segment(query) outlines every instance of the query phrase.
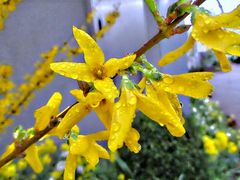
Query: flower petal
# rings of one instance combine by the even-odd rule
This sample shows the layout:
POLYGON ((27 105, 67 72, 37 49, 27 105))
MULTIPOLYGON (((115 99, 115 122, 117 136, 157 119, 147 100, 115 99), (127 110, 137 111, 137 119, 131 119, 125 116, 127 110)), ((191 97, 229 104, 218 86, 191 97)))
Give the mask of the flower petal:
POLYGON ((135 96, 131 90, 129 90, 125 87, 123 87, 122 90, 121 94, 120 99, 115 105, 114 103, 112 118, 110 133, 109 141, 108 142, 108 146, 111 151, 115 151, 119 148, 123 146, 123 143, 131 127, 131 125, 135 116, 135 113, 137 100, 135 96))
POLYGON ((237 7, 237 8, 232 11, 228 13, 224 13, 216 16, 212 16, 211 19, 217 24, 213 27, 216 29, 217 28, 226 27, 224 28, 240 29, 240 20, 239 16, 240 12, 240 6, 237 7))
POLYGON ((125 142, 126 145, 131 152, 137 153, 141 150, 141 146, 138 142, 140 138, 140 134, 139 133, 136 129, 132 128, 131 128, 127 135, 127 137, 124 142, 125 142))
POLYGON ((110 159, 110 156, 107 150, 98 144, 96 143, 94 143, 94 147, 98 152, 99 157, 102 158, 106 159, 110 159))
MULTIPOLYGON (((158 82, 158 86, 163 89, 167 92, 175 94, 180 94, 196 98, 203 98, 208 96, 213 90, 213 86, 209 83, 205 81, 201 80, 206 76, 206 72, 204 73, 199 72, 197 73, 193 73, 193 77, 192 74, 192 73, 183 74, 171 76, 166 74, 163 75, 163 80, 158 82)), ((206 77, 208 77, 213 75, 214 74, 209 72, 209 76, 206 77)))
POLYGON ((43 167, 41 162, 39 158, 38 152, 38 148, 37 148, 36 144, 33 144, 25 150, 26 156, 24 158, 32 168, 35 171, 33 172, 40 173, 43 169, 43 167))
POLYGON ((206 32, 208 33, 204 33, 196 34, 196 36, 194 38, 203 44, 210 48, 221 52, 228 53, 232 55, 240 56, 240 45, 239 47, 240 41, 240 34, 234 32, 221 29, 217 29, 217 30, 206 32))
POLYGON ((104 62, 104 54, 99 46, 92 37, 85 32, 81 30, 76 28, 77 27, 73 27, 73 32, 74 36, 80 47, 83 50, 85 61, 89 66, 94 67, 99 66, 97 65, 102 65, 104 62))
POLYGON ((228 72, 232 70, 231 64, 230 62, 224 53, 217 51, 213 50, 215 51, 213 51, 220 63, 221 68, 223 72, 228 72))
POLYGON ((168 93, 167 94, 168 98, 170 101, 172 106, 180 119, 181 123, 184 124, 185 122, 185 120, 182 114, 182 107, 180 103, 177 95, 176 94, 168 93))
POLYGON ((57 63, 52 63, 50 64, 50 68, 55 72, 64 76, 67 77, 81 81, 91 82, 95 79, 94 75, 91 71, 89 67, 89 66, 84 63, 65 62, 64 62, 61 62, 57 63))
POLYGON ((99 106, 99 105, 101 101, 104 97, 100 92, 96 91, 92 91, 87 94, 87 96, 84 96, 83 91, 78 89, 73 89, 75 90, 71 90, 70 93, 77 98, 79 102, 82 102, 88 105, 89 105, 94 108, 95 107, 99 106))
POLYGON ((178 117, 173 116, 169 111, 164 108, 164 106, 160 105, 160 104, 157 100, 150 97, 142 94, 136 91, 135 92, 138 98, 137 108, 147 116, 154 121, 161 125, 166 125, 167 128, 172 135, 178 137, 184 135, 185 131, 185 130, 181 122, 178 117))
POLYGON ((191 35, 190 35, 186 42, 181 46, 175 50, 172 51, 168 53, 163 57, 159 60, 158 64, 160 65, 158 66, 163 66, 169 64, 173 62, 183 55, 187 52, 192 48, 193 48, 195 41, 192 37, 191 35))
POLYGON ((66 163, 64 171, 64 180, 74 180, 75 178, 75 171, 77 167, 77 159, 78 159, 76 155, 74 155, 69 152, 69 153, 66 159, 66 163))
POLYGON ((106 78, 102 80, 98 80, 94 81, 94 85, 97 90, 101 92, 104 96, 105 97, 108 99, 113 101, 118 95, 119 94, 117 89, 112 79, 108 78, 106 78))
POLYGON ((104 67, 106 71, 108 77, 113 77, 121 70, 127 69, 132 64, 136 57, 136 55, 134 54, 130 55, 129 55, 120 59, 114 58, 109 59, 104 65, 104 67))
POLYGON ((101 101, 99 106, 95 108, 94 109, 94 110, 101 121, 104 125, 106 129, 110 129, 112 115, 112 111, 113 103, 110 101, 105 99, 101 101))
POLYGON ((62 97, 60 93, 59 92, 55 92, 51 97, 46 105, 41 107, 34 112, 34 116, 36 120, 34 127, 35 130, 40 131, 46 128, 49 123, 51 119, 57 115, 59 111, 59 107, 61 103, 62 99, 62 97))
POLYGON ((78 103, 72 107, 66 114, 57 127, 50 132, 50 134, 59 136, 59 138, 63 138, 66 133, 75 125, 87 115, 91 110, 91 108, 83 103, 78 103))
POLYGON ((84 156, 87 162, 93 167, 94 167, 98 164, 99 160, 99 156, 98 151, 94 146, 93 143, 90 148, 89 147, 88 151, 85 152, 83 156, 84 156))

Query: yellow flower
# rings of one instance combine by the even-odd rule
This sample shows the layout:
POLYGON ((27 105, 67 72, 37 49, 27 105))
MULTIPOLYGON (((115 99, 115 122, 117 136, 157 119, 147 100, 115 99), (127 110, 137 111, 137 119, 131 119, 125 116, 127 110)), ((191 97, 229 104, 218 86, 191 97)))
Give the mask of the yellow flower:
POLYGON ((66 143, 62 143, 61 145, 61 149, 62 151, 66 151, 69 150, 69 145, 66 143))
POLYGON ((88 107, 95 111, 99 118, 106 128, 107 129, 111 128, 110 127, 111 117, 113 102, 113 101, 104 98, 104 96, 100 92, 95 90, 90 92, 85 96, 84 95, 83 91, 78 89, 75 89, 70 91, 73 96, 75 96, 78 101, 90 106, 88 107))
POLYGON ((20 159, 17 163, 17 169, 21 171, 22 170, 23 170, 27 167, 27 163, 24 159, 20 159))
POLYGON ((240 7, 239 5, 236 9, 229 13, 222 14, 217 16, 211 16, 200 12, 196 12, 195 20, 193 26, 191 35, 183 46, 167 54, 159 61, 159 66, 163 66, 172 62, 181 56, 193 47, 195 41, 198 41, 205 45, 213 50, 220 63, 222 70, 225 72, 231 71, 231 65, 227 58, 225 54, 226 53, 237 56, 240 56, 240 34, 224 29, 227 28, 236 29, 240 29, 240 22, 239 17, 240 7))
POLYGON ((131 128, 127 135, 127 136, 124 142, 125 142, 125 143, 129 150, 135 153, 137 153, 141 150, 141 146, 138 142, 140 138, 140 134, 139 133, 136 129, 132 128, 131 128))
POLYGON ((77 155, 74 155, 69 152, 68 156, 67 156, 65 168, 64 173, 64 180, 74 180, 75 178, 75 171, 77 167, 77 155))
POLYGON ((131 128, 131 125, 135 116, 136 107, 137 101, 137 99, 133 92, 134 91, 129 90, 126 86, 123 86, 121 90, 121 94, 120 98, 118 102, 114 104, 111 124, 109 141, 108 142, 108 146, 111 151, 116 151, 117 149, 122 147, 127 135, 131 128))
POLYGON ((228 145, 227 149, 230 154, 233 154, 237 152, 238 150, 238 146, 233 142, 231 140, 228 144, 228 145))
POLYGON ((34 112, 34 116, 36 120, 36 124, 35 122, 34 128, 36 131, 40 131, 46 128, 50 122, 52 118, 54 118, 59 112, 59 107, 61 103, 62 99, 62 97, 60 93, 59 92, 55 92, 51 97, 46 105, 41 107, 34 112))
POLYGON ((77 63, 69 62, 51 63, 51 69, 56 72, 64 76, 81 81, 92 82, 95 88, 99 91, 108 99, 113 99, 118 96, 118 91, 111 78, 115 76, 119 71, 126 69, 132 64, 136 56, 137 55, 130 55, 120 59, 115 58, 109 59, 104 65, 104 54, 101 49, 98 45, 88 34, 83 31, 73 27, 73 33, 79 45, 83 51, 85 60, 86 63, 77 63))
POLYGON ((12 177, 16 176, 17 171, 16 166, 15 164, 9 164, 7 165, 6 165, 0 169, 0 175, 2 175, 7 179, 16 179, 12 177))
POLYGON ((39 158, 38 152, 38 148, 37 148, 36 144, 31 145, 28 149, 25 150, 26 156, 24 158, 32 168, 35 171, 33 172, 40 173, 43 169, 43 167, 39 158))
POLYGON ((6 147, 6 150, 2 155, 0 159, 4 159, 6 157, 11 153, 14 151, 15 147, 15 143, 13 143, 9 145, 6 147))
POLYGON ((203 139, 204 149, 207 154, 216 156, 216 154, 217 156, 219 152, 215 144, 215 141, 211 138, 209 136, 205 135, 204 137, 203 135, 203 139))
MULTIPOLYGON (((167 128, 170 133, 174 136, 178 137, 182 136, 185 132, 185 130, 181 121, 174 111, 172 114, 173 108, 168 104, 165 105, 171 107, 171 109, 167 109, 163 103, 159 99, 158 95, 156 93, 156 99, 152 97, 151 98, 151 93, 149 96, 149 93, 146 95, 140 93, 136 91, 135 90, 137 97, 138 101, 137 104, 137 108, 147 116, 151 119, 156 122, 161 126, 166 125, 167 128)), ((163 96, 166 102, 166 97, 163 96)))
MULTIPOLYGON (((70 146, 70 154, 75 155, 80 155, 84 157, 89 164, 94 168, 99 161, 99 158, 109 159, 110 157, 108 152, 101 146, 97 144, 95 139, 93 138, 94 136, 89 135, 85 136, 83 135, 79 135, 79 137, 75 140, 71 141, 70 146)), ((98 135, 97 133, 96 136, 98 135)))
POLYGON ((45 154, 42 158, 43 159, 41 159, 43 164, 50 164, 52 161, 52 159, 49 154, 45 154))
POLYGON ((215 136, 216 136, 215 141, 217 148, 221 151, 225 150, 226 149, 228 145, 228 141, 229 139, 226 133, 222 131, 218 131, 215 136))
POLYGON ((75 125, 89 113, 91 109, 89 106, 84 103, 77 103, 68 111, 64 117, 60 122, 58 126, 49 132, 49 135, 55 135, 59 137, 59 138, 63 138, 66 133, 75 125))
POLYGON ((58 179, 62 176, 62 171, 58 171, 56 170, 51 173, 51 177, 55 177, 53 178, 58 179))
POLYGON ((9 78, 12 74, 12 66, 7 64, 4 64, 0 65, 0 77, 7 78, 9 78))
POLYGON ((119 180, 125 180, 125 175, 122 173, 120 173, 117 178, 119 180))
POLYGON ((167 92, 174 94, 181 94, 187 96, 189 96, 195 98, 204 98, 208 96, 213 90, 213 86, 207 81, 209 80, 213 77, 213 73, 209 72, 196 72, 192 73, 189 73, 177 75, 173 75, 163 74, 163 79, 155 83, 157 89, 162 89, 167 92))

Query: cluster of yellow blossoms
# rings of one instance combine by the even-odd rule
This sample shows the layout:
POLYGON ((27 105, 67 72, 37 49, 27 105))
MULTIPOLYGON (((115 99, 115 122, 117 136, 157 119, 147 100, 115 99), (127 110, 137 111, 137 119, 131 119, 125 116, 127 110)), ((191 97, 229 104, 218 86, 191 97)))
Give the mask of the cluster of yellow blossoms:
POLYGON ((12 124, 12 120, 8 119, 5 119, 5 112, 7 111, 6 104, 9 104, 10 100, 9 102, 11 96, 7 93, 12 89, 13 89, 15 85, 9 78, 11 77, 12 73, 12 67, 11 65, 3 64, 4 65, 0 65, 0 93, 1 97, 0 102, 0 132, 2 132, 8 125, 12 124))
POLYGON ((203 136, 204 149, 207 154, 215 156, 219 154, 221 152, 227 150, 228 153, 232 154, 237 153, 238 149, 238 146, 232 141, 230 141, 226 133, 222 131, 218 131, 215 136, 215 138, 212 138, 208 136, 207 135, 203 136))
POLYGON ((20 0, 0 0, 0 29, 1 31, 4 27, 4 23, 5 21, 8 17, 10 13, 16 10, 16 6, 22 1, 20 0))
MULTIPOLYGON (((87 82, 91 90, 86 93, 80 89, 75 89, 70 92, 78 101, 66 114, 62 119, 59 119, 59 125, 48 133, 49 136, 57 136, 61 138, 69 136, 69 153, 67 157, 64 175, 66 180, 68 178, 73 179, 77 165, 77 156, 83 156, 91 166, 95 166, 99 162, 99 158, 110 159, 109 152, 103 147, 98 144, 97 141, 107 140, 109 149, 114 152, 125 144, 132 152, 138 153, 141 148, 139 141, 140 135, 138 131, 131 126, 137 109, 141 111, 161 126, 165 126, 172 135, 178 137, 182 136, 185 132, 184 126, 184 119, 182 116, 181 106, 176 94, 181 94, 197 98, 207 97, 212 91, 214 87, 207 81, 212 78, 213 73, 207 72, 182 74, 173 76, 161 73, 149 63, 145 60, 141 61, 135 61, 137 55, 131 54, 119 59, 115 58, 110 59, 104 63, 104 54, 101 49, 93 39, 85 32, 74 27, 73 33, 84 54, 85 63, 63 62, 50 64, 51 69, 56 72, 67 77, 81 81, 87 82), (107 129, 93 134, 83 135, 79 135, 77 123, 85 117, 91 111, 95 111, 99 118, 107 129), (141 71, 145 77, 137 84, 130 79, 128 72, 133 72, 137 70, 141 71), (117 75, 122 76, 120 92, 114 83, 113 78, 117 75)), ((36 110, 34 114, 36 121, 34 128, 37 132, 46 128, 50 122, 52 118, 58 114, 62 97, 60 93, 56 92, 52 96, 46 105, 36 110)), ((35 149, 37 145, 32 145, 31 149, 35 149)), ((38 172, 40 168, 34 171, 38 172)))
MULTIPOLYGON (((57 148, 53 140, 48 138, 38 146, 34 145, 30 146, 25 152, 25 157, 17 162, 18 163, 9 163, 2 168, 0 170, 0 174, 2 177, 9 178, 17 178, 19 172, 25 169, 30 165, 34 171, 34 172, 38 173, 42 171, 43 170, 43 166, 46 165, 50 164, 52 162, 52 158, 50 155, 56 152, 57 148)), ((0 159, 4 158, 6 156, 13 151, 16 145, 12 144, 7 147, 6 152, 2 155, 0 159)))
POLYGON ((52 71, 49 66, 51 63, 55 61, 55 58, 58 52, 58 46, 54 46, 49 52, 42 54, 42 62, 36 65, 36 70, 31 74, 25 76, 26 81, 14 90, 10 92, 14 85, 8 78, 11 76, 12 70, 11 66, 4 65, 0 66, 0 81, 4 83, 0 84, 1 93, 8 92, 3 95, 0 100, 0 132, 2 132, 6 127, 12 123, 10 117, 14 114, 16 115, 20 113, 22 105, 27 105, 33 96, 35 91, 44 87, 51 82, 54 77, 54 73, 52 71))
MULTIPOLYGON (((73 34, 84 55, 85 63, 66 62, 50 63, 51 70, 62 75, 87 84, 88 89, 74 89, 69 92, 78 100, 66 113, 64 117, 58 119, 58 124, 44 137, 51 136, 57 136, 60 138, 68 138, 69 144, 64 175, 64 179, 74 179, 77 166, 77 160, 79 156, 84 157, 89 164, 93 167, 99 162, 99 158, 110 159, 109 151, 98 143, 98 141, 107 141, 109 150, 113 152, 126 145, 131 152, 138 153, 142 147, 138 142, 140 138, 140 134, 132 125, 135 116, 136 110, 139 110, 155 122, 161 126, 166 127, 170 134, 177 137, 181 137, 185 134, 184 121, 182 114, 182 108, 177 95, 179 94, 195 98, 203 98, 211 94, 213 87, 208 81, 212 78, 213 73, 209 72, 199 72, 175 75, 164 74, 160 72, 143 57, 137 58, 135 54, 129 54, 122 58, 112 58, 105 62, 104 53, 91 36, 79 29, 73 26, 73 34), (82 135, 77 125, 79 121, 83 119, 91 111, 95 111, 105 128, 105 130, 92 134, 82 135), (140 82, 134 82, 130 77, 140 72, 144 75, 140 82), (121 76, 121 84, 119 88, 114 84, 114 78, 117 76, 121 76)), ((223 28, 235 28, 239 29, 239 18, 235 22, 229 21, 230 17, 236 17, 236 12, 239 12, 239 7, 231 13, 215 16, 210 16, 197 11, 196 16, 191 36, 184 46, 168 54, 160 61, 160 65, 164 65, 171 62, 191 48, 195 40, 202 42, 214 50, 220 61, 223 71, 228 71, 230 67, 224 53, 229 53, 235 55, 239 55, 239 34, 229 31, 223 28), (219 40, 223 39, 224 43, 219 40)), ((62 97, 59 92, 55 92, 46 104, 35 111, 34 116, 36 120, 34 127, 36 134, 47 128, 51 121, 58 115, 62 97)), ((216 148, 223 150, 228 148, 229 152, 233 153, 237 151, 237 147, 233 142, 229 142, 225 133, 218 132, 213 144, 212 138, 204 137, 204 144, 210 155, 218 152, 216 148)), ((40 147, 33 143, 25 152, 26 156, 24 158, 37 174, 42 171, 42 165, 38 153, 40 147)), ((5 157, 16 148, 16 143, 12 143, 7 149, 1 158, 5 157)), ((110 24, 114 23, 116 15, 111 15, 108 19, 110 24)), ((54 57, 57 50, 53 48, 51 57, 54 57)), ((29 79, 36 84, 38 81, 29 79)), ((42 72, 38 73, 42 78, 42 72)))
POLYGON ((222 14, 215 16, 211 16, 196 10, 195 14, 195 18, 193 24, 192 31, 188 39, 184 45, 173 51, 167 54, 159 61, 159 66, 163 66, 170 63, 174 61, 180 57, 188 51, 194 46, 195 41, 199 41, 201 43, 205 45, 209 48, 212 49, 220 63, 222 71, 226 72, 231 71, 231 65, 227 58, 225 54, 226 53, 236 56, 240 56, 240 34, 232 30, 240 30, 240 20, 239 16, 240 10, 240 5, 236 9, 229 13, 222 14))
POLYGON ((96 35, 96 39, 101 39, 108 30, 115 24, 117 19, 120 15, 119 11, 116 8, 116 10, 107 14, 105 18, 106 23, 107 24, 103 26, 102 29, 100 29, 97 33, 96 31, 95 37, 96 35))
POLYGON ((4 94, 8 92, 9 90, 13 89, 15 85, 9 78, 11 77, 12 73, 12 67, 11 65, 3 64, 4 65, 0 65, 0 94, 4 94))

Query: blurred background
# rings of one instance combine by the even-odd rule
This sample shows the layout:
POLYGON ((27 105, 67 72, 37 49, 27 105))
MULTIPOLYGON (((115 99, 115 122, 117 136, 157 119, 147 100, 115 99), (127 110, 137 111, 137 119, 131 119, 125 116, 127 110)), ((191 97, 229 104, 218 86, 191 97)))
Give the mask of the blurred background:
MULTIPOLYGON (((70 51, 77 46, 72 34, 72 26, 76 26, 85 30, 94 36, 106 26, 110 26, 103 35, 95 36, 105 55, 106 60, 112 57, 122 57, 138 49, 148 40, 158 32, 158 27, 143 0, 55 0, 49 1, 23 0, 16 6, 16 10, 10 14, 4 23, 5 27, 0 32, 0 64, 8 64, 13 66, 13 73, 11 79, 17 87, 25 82, 24 78, 26 74, 32 76, 38 64, 44 59, 42 53, 50 51, 57 44, 61 50, 55 57, 55 61, 63 61, 69 57, 74 61, 79 62, 83 61, 83 55, 70 51), (112 24, 107 21, 106 17, 111 11, 119 14, 112 24), (87 22, 91 12, 92 20, 87 22)), ((226 152, 221 160, 209 161, 203 157, 208 156, 204 151, 202 137, 210 134, 213 138, 218 131, 224 131, 230 139, 234 133, 234 140, 238 137, 237 128, 240 117, 240 73, 239 58, 229 57, 232 61, 233 71, 229 73, 220 72, 219 65, 213 54, 204 45, 198 44, 193 50, 181 59, 160 69, 163 73, 178 74, 190 71, 212 71, 217 72, 212 82, 216 89, 210 99, 195 101, 183 96, 180 97, 185 115, 188 119, 189 137, 184 137, 180 140, 170 137, 165 130, 145 122, 147 118, 142 115, 138 116, 136 126, 146 132, 141 141, 143 154, 129 155, 124 149, 117 157, 113 164, 111 173, 107 172, 107 165, 103 163, 94 173, 88 172, 88 177, 101 177, 105 179, 111 179, 111 175, 135 178, 140 177, 154 179, 195 178, 192 173, 199 173, 199 179, 215 176, 220 170, 207 173, 200 163, 210 167, 222 167, 225 173, 228 169, 238 168, 238 154, 230 155, 231 162, 226 152), (232 128, 228 123, 234 123, 234 131, 232 128), (185 166, 185 168, 175 169, 181 166, 185 166)), ((16 126, 21 124, 25 129, 34 126, 33 111, 45 104, 54 91, 60 91, 63 97, 62 109, 76 101, 70 94, 69 90, 78 88, 77 81, 56 75, 52 82, 47 84, 42 88, 34 90, 34 96, 26 107, 22 109, 20 115, 10 115, 14 122, 0 137, 0 152, 4 151, 6 144, 12 141, 12 132, 16 126)), ((146 56, 156 67, 158 61, 164 54, 181 46, 188 37, 188 32, 165 40, 155 46, 147 52, 146 56)), ((208 0, 202 5, 214 15, 233 10, 240 2, 239 0, 226 1, 222 0, 208 0)), ((96 132, 104 128, 95 114, 93 112, 80 122, 81 133, 84 134, 96 132)), ((166 15, 167 7, 177 1, 173 0, 158 0, 159 9, 162 15, 166 15)), ((190 24, 190 16, 183 23, 190 24)), ((236 169, 231 177, 236 177, 236 169)))

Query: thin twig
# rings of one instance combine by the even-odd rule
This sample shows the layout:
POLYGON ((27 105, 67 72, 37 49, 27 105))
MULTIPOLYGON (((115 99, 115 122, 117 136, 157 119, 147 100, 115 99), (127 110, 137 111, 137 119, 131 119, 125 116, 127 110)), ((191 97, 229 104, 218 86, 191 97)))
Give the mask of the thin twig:
MULTIPOLYGON (((185 13, 184 15, 179 17, 172 22, 171 24, 165 26, 168 26, 164 29, 160 29, 158 33, 154 36, 140 48, 136 51, 133 53, 136 54, 136 57, 139 57, 144 54, 147 50, 151 49, 151 48, 162 40, 166 38, 168 38, 173 35, 175 34, 170 32, 184 19, 189 15, 189 13, 185 13)), ((197 0, 192 4, 198 6, 199 6, 207 0, 197 0)))
POLYGON ((60 123, 59 118, 63 118, 66 114, 76 103, 75 103, 68 107, 60 113, 54 118, 52 119, 50 123, 44 130, 36 132, 36 134, 31 138, 23 141, 22 143, 18 144, 18 147, 15 147, 14 151, 13 151, 8 155, 4 158, 0 160, 0 168, 6 164, 10 161, 18 157, 29 147, 33 144, 37 142, 39 140, 55 127, 60 123))

